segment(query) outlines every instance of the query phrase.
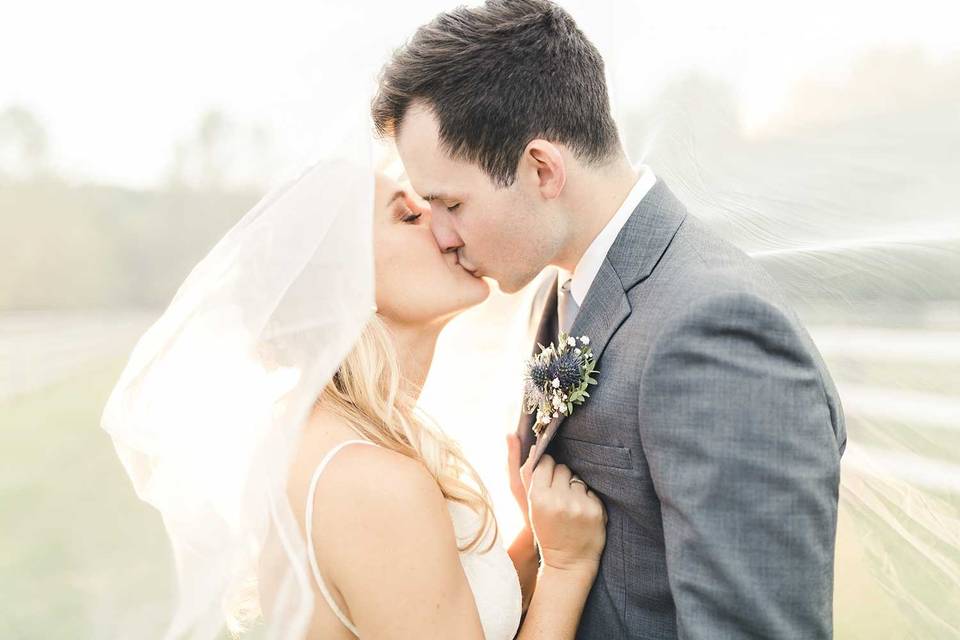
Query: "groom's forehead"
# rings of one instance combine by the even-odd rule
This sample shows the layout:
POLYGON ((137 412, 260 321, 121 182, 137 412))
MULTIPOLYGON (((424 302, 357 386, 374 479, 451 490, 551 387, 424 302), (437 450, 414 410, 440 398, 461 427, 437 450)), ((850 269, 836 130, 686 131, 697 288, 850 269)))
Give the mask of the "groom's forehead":
POLYGON ((396 146, 409 173, 429 173, 436 184, 460 182, 471 174, 474 164, 451 156, 450 151, 441 140, 437 123, 431 111, 422 108, 411 108, 398 130, 395 139, 396 146))
POLYGON ((478 166, 466 160, 451 157, 446 148, 440 143, 436 119, 428 109, 419 106, 410 109, 397 133, 396 145, 413 187, 426 201, 463 200, 466 191, 480 188, 486 176, 478 166))
POLYGON ((480 169, 468 162, 452 159, 444 155, 439 157, 433 154, 420 155, 415 148, 401 148, 401 158, 404 164, 406 174, 417 193, 428 202, 437 200, 441 201, 462 200, 468 191, 473 191, 481 185, 484 175, 480 169))
POLYGON ((431 111, 419 106, 410 107, 399 124, 396 133, 396 141, 399 146, 415 152, 419 155, 425 154, 436 155, 441 152, 439 125, 431 111))
POLYGON ((398 124, 398 132, 401 132, 408 128, 414 130, 421 135, 432 132, 435 136, 439 135, 440 126, 439 121, 431 108, 422 102, 414 101, 406 110, 402 115, 398 124))
MULTIPOLYGON (((397 148, 408 175, 417 180, 425 182, 431 182, 433 187, 437 187, 448 180, 452 162, 442 149, 438 139, 415 118, 411 118, 405 122, 401 129, 397 132, 396 143, 397 148)), ((430 191, 439 191, 431 187, 430 191)))

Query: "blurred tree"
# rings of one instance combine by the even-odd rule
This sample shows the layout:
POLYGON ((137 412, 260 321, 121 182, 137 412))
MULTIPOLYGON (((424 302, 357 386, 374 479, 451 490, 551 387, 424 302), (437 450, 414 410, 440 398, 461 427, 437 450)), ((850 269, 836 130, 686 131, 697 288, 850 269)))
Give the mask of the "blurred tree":
POLYGON ((169 187, 213 190, 255 188, 264 188, 270 176, 275 169, 272 157, 272 137, 264 126, 257 124, 250 125, 238 123, 219 110, 209 110, 200 117, 194 130, 187 138, 177 143, 167 178, 169 187))
POLYGON ((799 305, 866 318, 908 318, 925 315, 927 305, 957 304, 960 299, 960 278, 944 276, 957 272, 960 249, 956 209, 960 134, 960 58, 936 62, 914 50, 882 50, 869 53, 854 62, 844 78, 811 76, 798 87, 782 113, 761 130, 747 135, 741 127, 736 92, 722 80, 694 71, 671 82, 653 101, 625 115, 623 133, 631 158, 649 164, 691 210, 732 243, 756 255, 799 305))
POLYGON ((165 306, 190 270, 236 220, 256 201, 257 192, 250 190, 181 190, 139 191, 108 186, 72 185, 63 182, 32 180, 0 183, 0 309, 70 309, 149 307, 165 306))
POLYGON ((26 108, 18 106, 9 106, 0 112, 0 178, 15 179, 25 179, 37 177, 48 171, 48 138, 44 127, 38 118, 26 108))

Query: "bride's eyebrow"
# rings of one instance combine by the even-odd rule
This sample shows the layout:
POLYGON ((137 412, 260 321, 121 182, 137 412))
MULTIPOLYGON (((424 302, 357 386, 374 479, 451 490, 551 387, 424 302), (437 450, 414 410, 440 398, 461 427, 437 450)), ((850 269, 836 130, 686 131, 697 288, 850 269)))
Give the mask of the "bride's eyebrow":
POLYGON ((392 195, 388 201, 387 206, 390 206, 398 199, 406 197, 406 192, 403 190, 398 190, 392 195))

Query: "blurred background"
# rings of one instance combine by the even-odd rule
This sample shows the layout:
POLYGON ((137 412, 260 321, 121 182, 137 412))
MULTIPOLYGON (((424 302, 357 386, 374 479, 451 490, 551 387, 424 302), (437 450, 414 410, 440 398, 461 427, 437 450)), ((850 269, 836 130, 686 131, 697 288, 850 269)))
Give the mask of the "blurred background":
MULTIPOLYGON (((104 402, 138 336, 159 316, 190 269, 263 194, 302 167, 324 134, 323 105, 372 88, 376 69, 416 26, 453 3, 412 0, 402 5, 278 2, 256 6, 211 1, 152 4, 104 1, 67 5, 42 1, 5 6, 0 37, 0 638, 151 638, 160 636, 174 598, 171 559, 160 517, 137 499, 99 421, 104 402)), ((847 412, 850 444, 844 457, 836 567, 835 624, 837 638, 960 638, 960 160, 960 46, 949 0, 914 0, 909 7, 856 0, 794 2, 563 2, 605 56, 616 115, 632 160, 649 163, 699 218, 764 263, 789 293, 830 365, 847 412)), ((505 535, 517 531, 519 516, 507 489, 503 435, 516 427, 531 289, 512 297, 499 294, 454 322, 445 333, 421 404, 461 442, 491 488, 505 535), (485 386, 456 384, 464 379, 485 380, 485 386)))

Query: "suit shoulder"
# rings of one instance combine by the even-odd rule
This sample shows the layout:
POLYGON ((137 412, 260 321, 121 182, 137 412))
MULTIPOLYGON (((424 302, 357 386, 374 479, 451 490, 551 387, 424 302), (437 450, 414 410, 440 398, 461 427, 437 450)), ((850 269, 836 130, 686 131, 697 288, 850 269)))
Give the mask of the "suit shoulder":
POLYGON ((693 217, 689 215, 647 283, 660 316, 671 317, 683 313, 692 306, 702 304, 708 299, 741 299, 744 304, 769 304, 790 314, 789 306, 781 288, 760 263, 740 249, 718 236, 693 217))
POLYGON ((690 324, 712 326, 729 325, 734 326, 742 324, 756 328, 791 327, 800 325, 793 313, 769 298, 748 289, 731 287, 710 292, 692 299, 687 300, 685 305, 676 309, 672 315, 671 323, 675 328, 690 324))

